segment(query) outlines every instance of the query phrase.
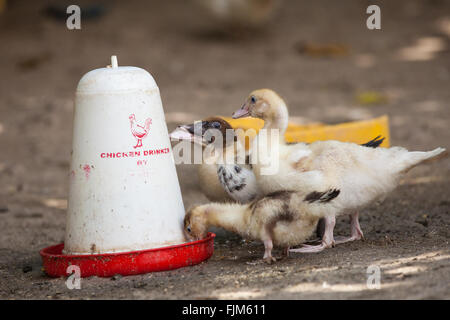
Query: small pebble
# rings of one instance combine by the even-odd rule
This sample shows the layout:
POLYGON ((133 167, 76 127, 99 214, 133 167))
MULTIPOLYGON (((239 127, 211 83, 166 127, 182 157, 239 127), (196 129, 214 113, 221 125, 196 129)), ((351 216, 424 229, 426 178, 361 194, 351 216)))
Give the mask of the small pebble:
POLYGON ((28 265, 24 265, 22 269, 23 273, 27 273, 32 271, 33 270, 32 266, 28 265))
POLYGON ((113 276, 112 275, 111 280, 115 281, 121 279, 122 277, 122 275, 118 274, 117 274, 113 276))
POLYGON ((424 227, 428 227, 429 223, 427 219, 419 219, 415 221, 415 222, 424 226, 424 227))
POLYGON ((143 282, 136 282, 138 283, 134 283, 133 286, 135 288, 144 288, 147 284, 143 282))

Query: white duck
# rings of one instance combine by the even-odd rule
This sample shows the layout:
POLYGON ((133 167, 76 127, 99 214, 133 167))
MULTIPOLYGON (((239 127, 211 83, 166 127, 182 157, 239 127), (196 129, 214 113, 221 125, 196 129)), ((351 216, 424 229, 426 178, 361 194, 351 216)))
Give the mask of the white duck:
MULTIPOLYGON (((438 148, 429 152, 410 152, 404 148, 399 147, 385 148, 369 148, 357 144, 334 141, 320 141, 309 144, 301 143, 290 145, 264 139, 265 130, 261 130, 253 142, 251 161, 258 185, 262 194, 266 194, 281 190, 291 190, 309 193, 337 188, 341 191, 340 196, 329 206, 333 207, 332 213, 325 216, 325 230, 321 245, 315 246, 307 246, 297 249, 291 249, 292 252, 318 252, 335 244, 361 239, 363 235, 359 223, 359 211, 371 202, 384 196, 396 187, 402 175, 413 167, 427 160, 435 158, 443 153, 446 149, 438 148), (351 214, 351 236, 334 240, 333 231, 335 224, 335 217, 344 214, 351 214), (265 175, 263 170, 268 168, 263 162, 268 161, 279 161, 279 167, 276 174, 265 175)), ((251 93, 241 108, 233 114, 233 118, 238 118, 250 116, 265 120, 263 129, 286 129, 288 114, 286 104, 273 90, 263 89, 251 93)))

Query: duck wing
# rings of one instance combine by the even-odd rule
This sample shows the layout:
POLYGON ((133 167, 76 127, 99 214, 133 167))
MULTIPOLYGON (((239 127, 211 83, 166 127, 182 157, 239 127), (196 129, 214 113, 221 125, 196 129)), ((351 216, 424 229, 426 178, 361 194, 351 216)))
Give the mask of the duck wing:
POLYGON ((258 193, 258 189, 256 179, 253 171, 245 166, 241 166, 234 164, 225 164, 223 165, 218 165, 217 174, 220 182, 224 189, 228 194, 231 198, 238 202, 243 203, 247 203, 253 200, 257 197, 258 193))

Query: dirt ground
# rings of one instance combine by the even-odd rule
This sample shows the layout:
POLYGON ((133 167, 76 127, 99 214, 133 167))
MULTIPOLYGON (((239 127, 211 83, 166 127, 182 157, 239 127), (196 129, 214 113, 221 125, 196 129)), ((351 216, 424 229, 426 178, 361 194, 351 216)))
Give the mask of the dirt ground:
MULTIPOLYGON (((287 100, 291 115, 331 123, 389 115, 392 144, 418 150, 429 150, 439 146, 450 148, 450 1, 285 1, 266 30, 240 37, 227 37, 214 31, 214 26, 187 1, 109 1, 108 11, 99 19, 82 21, 82 30, 67 31, 64 20, 55 20, 42 13, 47 2, 15 0, 0 19, 0 299, 246 299, 450 299, 450 214, 450 159, 417 167, 408 174, 397 190, 382 203, 372 205, 362 213, 361 222, 367 240, 341 245, 317 254, 295 254, 271 266, 248 264, 262 257, 263 245, 257 242, 243 243, 239 237, 218 230, 214 255, 206 263, 174 271, 111 279, 96 278, 82 279, 82 290, 68 290, 63 279, 51 279, 42 272, 39 249, 62 242, 64 235, 72 127, 73 97, 78 80, 88 71, 108 64, 110 55, 118 54, 120 64, 139 66, 150 71, 158 82, 170 130, 185 119, 200 118, 214 114, 229 115, 240 105, 251 90, 262 87, 274 88, 287 100), (330 57, 298 52, 299 43, 342 44, 345 49, 343 54, 330 57), (365 25, 367 5, 378 2, 382 11, 382 30, 368 30, 365 25), (381 267, 381 290, 371 290, 366 287, 367 269, 371 264, 381 267), (375 92, 380 99, 379 103, 366 103, 356 98, 363 92, 375 92)), ((177 168, 186 208, 207 201, 197 186, 196 172, 193 166, 181 165, 177 168)), ((347 218, 339 218, 336 234, 347 234, 349 230, 347 218)))

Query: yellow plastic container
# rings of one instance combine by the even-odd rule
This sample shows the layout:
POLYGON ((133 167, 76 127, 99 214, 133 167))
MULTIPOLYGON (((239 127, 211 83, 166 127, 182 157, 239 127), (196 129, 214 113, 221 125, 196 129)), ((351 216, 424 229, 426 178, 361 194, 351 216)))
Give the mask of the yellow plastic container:
MULTIPOLYGON (((351 142, 360 144, 368 142, 378 136, 386 138, 381 145, 383 147, 390 147, 389 122, 388 116, 385 115, 380 117, 368 120, 350 122, 333 125, 328 125, 320 123, 314 123, 306 125, 301 125, 289 123, 285 136, 286 142, 304 142, 309 143, 321 140, 336 140, 346 142, 351 142)), ((254 118, 233 119, 228 117, 221 117, 227 121, 235 128, 240 128, 244 130, 252 129, 256 130, 254 134, 248 133, 251 139, 263 126, 263 120, 254 118)))
POLYGON ((0 0, 0 14, 4 12, 6 9, 6 0, 0 0))

